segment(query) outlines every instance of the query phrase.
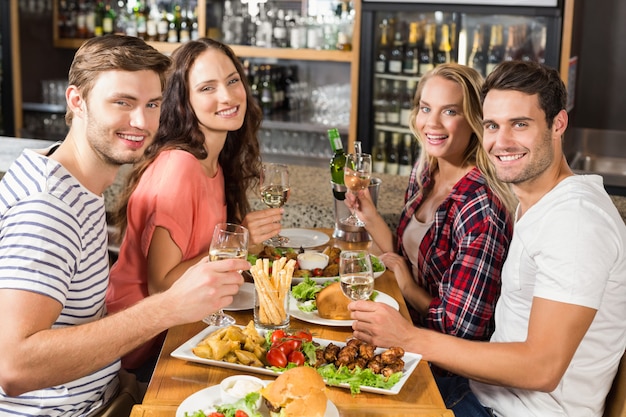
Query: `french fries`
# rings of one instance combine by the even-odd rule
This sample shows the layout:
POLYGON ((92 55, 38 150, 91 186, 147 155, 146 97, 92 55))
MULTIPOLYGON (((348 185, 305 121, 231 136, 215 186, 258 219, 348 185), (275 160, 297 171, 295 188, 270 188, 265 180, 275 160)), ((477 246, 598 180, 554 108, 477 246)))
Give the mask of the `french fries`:
POLYGON ((257 320, 262 324, 271 325, 280 325, 284 323, 287 317, 287 313, 285 310, 285 300, 288 296, 294 271, 296 266, 296 260, 292 259, 288 260, 285 256, 273 262, 271 276, 269 269, 269 259, 258 259, 250 270, 254 280, 259 307, 257 320))

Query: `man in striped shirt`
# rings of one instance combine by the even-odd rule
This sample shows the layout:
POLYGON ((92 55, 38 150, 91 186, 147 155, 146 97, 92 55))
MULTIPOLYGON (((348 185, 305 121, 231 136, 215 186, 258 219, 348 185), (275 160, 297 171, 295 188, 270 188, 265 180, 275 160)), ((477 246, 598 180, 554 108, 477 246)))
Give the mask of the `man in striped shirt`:
POLYGON ((77 51, 69 73, 69 86, 66 90, 68 135, 61 144, 42 151, 25 150, 6 173, 0 185, 0 316, 3 320, 0 338, 0 415, 92 416, 101 414, 119 393, 119 357, 170 327, 199 320, 229 303, 243 281, 237 271, 250 267, 245 260, 229 260, 209 263, 208 258, 190 269, 170 290, 153 296, 117 314, 106 316, 104 299, 108 283, 107 235, 103 191, 113 182, 120 165, 136 161, 151 142, 159 124, 160 105, 169 59, 138 38, 112 35, 89 40, 77 51))

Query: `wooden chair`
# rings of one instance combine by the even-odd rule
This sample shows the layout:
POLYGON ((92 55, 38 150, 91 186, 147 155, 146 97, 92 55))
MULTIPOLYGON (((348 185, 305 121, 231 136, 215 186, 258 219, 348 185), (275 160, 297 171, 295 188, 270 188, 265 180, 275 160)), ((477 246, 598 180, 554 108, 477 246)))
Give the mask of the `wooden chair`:
POLYGON ((622 357, 616 376, 613 382, 612 387, 607 397, 605 407, 604 417, 626 417, 626 352, 622 357))

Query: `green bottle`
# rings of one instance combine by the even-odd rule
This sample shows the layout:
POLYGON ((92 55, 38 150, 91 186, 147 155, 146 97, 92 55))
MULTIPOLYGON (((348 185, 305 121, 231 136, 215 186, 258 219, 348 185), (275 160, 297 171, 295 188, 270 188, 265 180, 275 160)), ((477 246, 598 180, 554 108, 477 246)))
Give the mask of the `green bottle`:
MULTIPOLYGON (((328 136, 333 152, 333 156, 330 161, 330 169, 332 182, 335 184, 344 185, 344 169, 346 161, 346 156, 344 152, 341 138, 337 128, 328 129, 328 136)), ((345 200, 345 191, 338 191, 333 186, 333 194, 336 199, 341 200, 345 200)))

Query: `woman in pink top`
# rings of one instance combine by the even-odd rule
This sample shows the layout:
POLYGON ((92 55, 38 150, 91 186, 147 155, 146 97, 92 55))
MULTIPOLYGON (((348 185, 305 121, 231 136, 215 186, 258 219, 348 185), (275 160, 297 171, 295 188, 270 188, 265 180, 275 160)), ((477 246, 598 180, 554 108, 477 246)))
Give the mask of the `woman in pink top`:
MULTIPOLYGON (((207 255, 215 223, 227 221, 242 224, 250 230, 252 244, 260 242, 279 233, 283 209, 269 209, 251 212, 246 192, 257 185, 261 169, 261 160, 257 135, 262 119, 262 111, 254 99, 242 66, 229 46, 210 39, 204 38, 181 45, 173 54, 173 67, 164 94, 159 129, 153 143, 148 147, 142 160, 136 164, 128 179, 128 186, 113 219, 123 239, 118 260, 111 269, 109 289, 106 300, 109 314, 121 310, 154 293, 165 290, 191 266, 207 255)), ((129 370, 151 369, 151 361, 158 353, 161 344, 155 339, 123 358, 122 365, 129 370)))

